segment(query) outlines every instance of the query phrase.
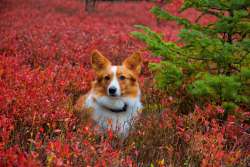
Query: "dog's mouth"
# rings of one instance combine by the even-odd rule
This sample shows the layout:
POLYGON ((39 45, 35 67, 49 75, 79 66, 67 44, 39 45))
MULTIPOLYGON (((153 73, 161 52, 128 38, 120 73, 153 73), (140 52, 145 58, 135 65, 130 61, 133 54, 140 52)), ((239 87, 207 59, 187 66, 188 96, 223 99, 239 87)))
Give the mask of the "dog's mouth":
POLYGON ((119 98, 123 97, 123 93, 122 92, 119 94, 111 94, 107 93, 107 96, 111 98, 115 98, 113 99, 118 98, 119 98))
POLYGON ((116 99, 116 98, 120 98, 121 96, 122 95, 111 94, 109 95, 108 93, 108 97, 116 99))

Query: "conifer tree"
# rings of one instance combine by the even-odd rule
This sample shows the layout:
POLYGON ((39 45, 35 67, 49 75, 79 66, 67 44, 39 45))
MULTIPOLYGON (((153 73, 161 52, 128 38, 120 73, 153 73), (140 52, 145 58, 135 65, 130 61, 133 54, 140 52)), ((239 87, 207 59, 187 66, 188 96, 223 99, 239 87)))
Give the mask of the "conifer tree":
POLYGON ((189 104, 190 100, 201 105, 208 102, 223 106, 228 111, 232 111, 239 105, 250 108, 250 13, 250 0, 185 0, 180 10, 182 12, 190 8, 194 8, 201 13, 194 23, 187 19, 175 16, 164 10, 158 7, 151 8, 151 12, 159 19, 170 21, 174 21, 183 27, 179 34, 180 40, 176 42, 165 41, 161 35, 154 32, 148 27, 140 25, 135 26, 140 30, 132 33, 133 36, 145 42, 148 50, 150 50, 154 56, 161 56, 163 60, 159 63, 154 63, 150 64, 150 68, 155 72, 155 79, 158 87, 166 91, 171 95, 176 97, 180 103, 189 104), (207 25, 203 25, 199 24, 199 20, 206 15, 211 15, 216 17, 216 21, 207 25))

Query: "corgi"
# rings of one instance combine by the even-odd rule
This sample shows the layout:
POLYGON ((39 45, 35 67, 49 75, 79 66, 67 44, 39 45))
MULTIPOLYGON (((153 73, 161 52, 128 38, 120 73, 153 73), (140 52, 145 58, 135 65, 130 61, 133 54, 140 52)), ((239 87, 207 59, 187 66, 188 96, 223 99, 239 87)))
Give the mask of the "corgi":
POLYGON ((91 116, 94 121, 103 129, 110 129, 114 132, 121 136, 127 136, 130 129, 142 109, 141 97, 141 93, 139 85, 138 79, 141 69, 142 59, 139 53, 135 53, 130 56, 123 61, 122 65, 116 66, 117 65, 112 65, 110 61, 98 51, 94 50, 91 55, 91 65, 94 70, 96 75, 96 79, 92 82, 91 89, 88 93, 80 97, 76 103, 76 110, 91 109, 91 116))

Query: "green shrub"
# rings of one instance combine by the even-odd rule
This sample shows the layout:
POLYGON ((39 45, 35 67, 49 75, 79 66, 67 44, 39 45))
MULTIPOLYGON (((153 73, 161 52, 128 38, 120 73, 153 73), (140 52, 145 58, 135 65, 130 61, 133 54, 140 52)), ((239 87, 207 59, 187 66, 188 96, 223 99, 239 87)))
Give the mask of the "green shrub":
POLYGON ((139 31, 132 32, 133 36, 143 41, 147 44, 147 49, 151 51, 153 56, 162 56, 161 63, 150 64, 150 69, 155 72, 155 78, 157 87, 166 91, 171 95, 183 100, 183 95, 190 97, 185 99, 194 99, 198 104, 202 104, 209 102, 221 105, 227 110, 233 110, 239 105, 250 107, 250 51, 250 19, 250 15, 248 11, 250 6, 250 1, 244 0, 228 0, 230 1, 216 0, 211 1, 203 0, 185 0, 181 8, 180 13, 190 8, 194 8, 201 13, 194 23, 184 18, 174 16, 158 7, 151 8, 151 11, 157 18, 175 22, 183 27, 179 34, 180 40, 176 42, 165 41, 161 35, 156 33, 146 26, 136 25, 139 31), (211 15, 216 17, 215 21, 206 25, 199 24, 199 20, 206 15, 211 15))

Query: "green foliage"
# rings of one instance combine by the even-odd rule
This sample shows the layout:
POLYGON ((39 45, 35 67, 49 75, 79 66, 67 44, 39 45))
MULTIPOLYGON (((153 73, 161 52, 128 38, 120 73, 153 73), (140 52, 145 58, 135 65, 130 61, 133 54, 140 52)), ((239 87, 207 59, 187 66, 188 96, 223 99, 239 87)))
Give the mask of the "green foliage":
POLYGON ((174 21, 183 27, 179 34, 180 39, 177 43, 165 41, 161 35, 156 33, 146 26, 136 25, 139 31, 131 33, 133 36, 143 41, 147 44, 147 49, 151 51, 154 56, 161 56, 163 60, 159 63, 154 63, 149 66, 155 73, 155 78, 158 88, 166 90, 170 94, 179 98, 176 91, 182 91, 181 95, 185 94, 195 99, 201 104, 208 101, 213 103, 220 104, 227 110, 232 110, 238 105, 243 105, 250 107, 250 54, 250 15, 249 13, 250 1, 244 0, 185 0, 180 10, 182 12, 190 8, 194 8, 201 13, 194 23, 187 19, 172 15, 168 12, 163 10, 159 7, 152 8, 151 12, 159 19, 170 21, 174 21), (206 15, 212 15, 217 20, 206 25, 199 24, 199 20, 206 15))
POLYGON ((205 74, 203 79, 199 79, 193 82, 189 87, 188 91, 192 94, 197 97, 205 96, 217 101, 221 100, 224 101, 247 102, 247 97, 242 95, 240 95, 241 89, 241 82, 236 79, 232 76, 219 75, 215 75, 205 74))
POLYGON ((161 35, 154 32, 150 30, 150 28, 140 25, 136 25, 135 27, 142 30, 144 32, 132 32, 131 34, 139 39, 143 41, 148 44, 148 49, 152 51, 156 56, 163 56, 168 59, 172 59, 177 57, 180 50, 180 46, 179 48, 175 43, 168 43, 164 42, 163 38, 161 35))
POLYGON ((162 62, 158 64, 159 63, 152 63, 150 64, 150 68, 154 71, 158 72, 155 77, 157 82, 156 82, 158 87, 164 89, 164 88, 170 90, 174 88, 171 86, 170 88, 167 86, 171 85, 176 85, 176 89, 177 88, 181 85, 182 81, 183 74, 182 73, 181 69, 174 64, 167 61, 162 61, 162 62))

